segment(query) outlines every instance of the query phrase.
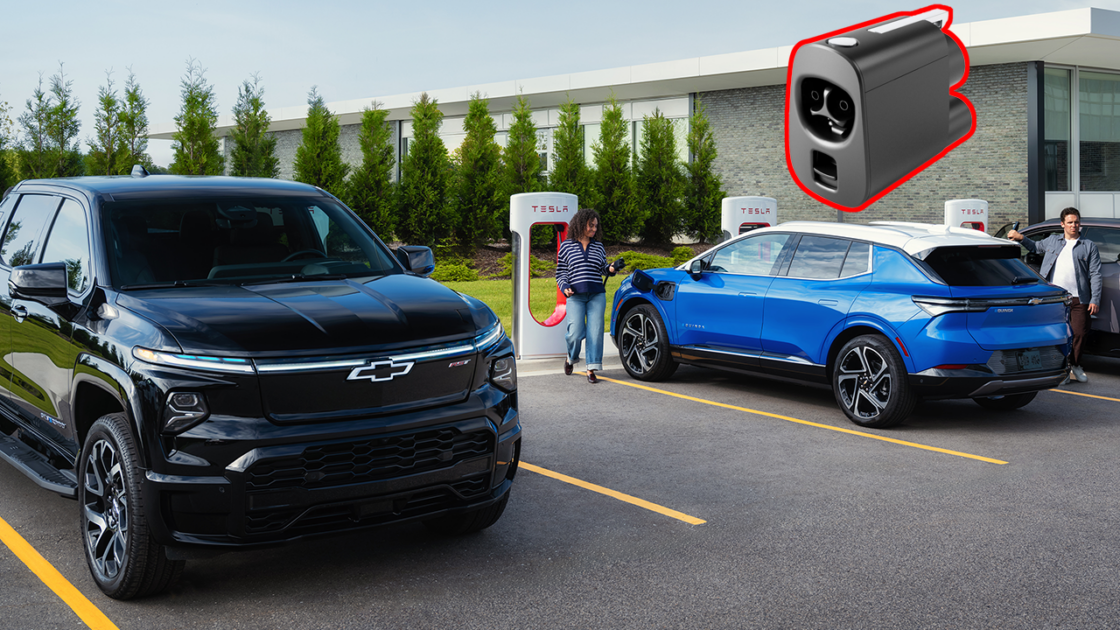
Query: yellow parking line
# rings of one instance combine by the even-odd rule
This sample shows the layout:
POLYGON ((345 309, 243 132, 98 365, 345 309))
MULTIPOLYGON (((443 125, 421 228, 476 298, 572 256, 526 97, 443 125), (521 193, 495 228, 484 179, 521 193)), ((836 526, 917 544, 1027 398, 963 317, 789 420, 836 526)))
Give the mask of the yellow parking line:
POLYGON ((589 490, 677 519, 693 525, 704 524, 706 521, 638 498, 543 468, 521 461, 518 467, 589 490))
POLYGON ((774 418, 805 425, 849 434, 935 452, 997 464, 1007 464, 1008 462, 976 455, 910 442, 854 430, 816 423, 786 416, 693 397, 620 380, 599 376, 600 380, 607 381, 665 395, 733 410, 774 418))
POLYGON ((1057 389, 1050 389, 1048 391, 1061 393, 1092 398, 1106 400, 1116 402, 1120 402, 1120 399, 1096 395, 1087 394, 1079 392, 1057 389))
POLYGON ((118 630, 116 626, 23 538, 10 525, 0 518, 0 540, 45 584, 68 605, 91 630, 118 630))

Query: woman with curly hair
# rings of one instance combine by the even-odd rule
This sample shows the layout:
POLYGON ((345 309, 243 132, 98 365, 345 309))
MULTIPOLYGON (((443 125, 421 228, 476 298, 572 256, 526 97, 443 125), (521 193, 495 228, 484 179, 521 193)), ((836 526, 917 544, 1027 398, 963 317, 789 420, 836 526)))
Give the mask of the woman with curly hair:
POLYGON ((606 302, 604 275, 615 276, 615 269, 607 263, 605 248, 600 241, 601 235, 600 217, 596 211, 585 208, 578 211, 569 223, 568 237, 560 246, 557 256, 556 280, 559 288, 567 298, 567 331, 566 335, 567 353, 564 368, 566 376, 572 373, 574 364, 578 362, 581 342, 586 338, 586 372, 589 383, 598 383, 595 372, 602 369, 604 318, 606 302))

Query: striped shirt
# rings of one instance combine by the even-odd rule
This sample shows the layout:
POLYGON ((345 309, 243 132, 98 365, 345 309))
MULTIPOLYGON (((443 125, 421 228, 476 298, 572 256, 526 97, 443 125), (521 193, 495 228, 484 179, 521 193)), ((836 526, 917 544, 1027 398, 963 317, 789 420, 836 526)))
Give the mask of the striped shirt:
POLYGON ((556 281, 561 291, 571 288, 577 293, 605 293, 603 275, 615 275, 609 273, 605 250, 602 244, 593 238, 585 251, 580 241, 568 239, 562 242, 557 257, 556 281))

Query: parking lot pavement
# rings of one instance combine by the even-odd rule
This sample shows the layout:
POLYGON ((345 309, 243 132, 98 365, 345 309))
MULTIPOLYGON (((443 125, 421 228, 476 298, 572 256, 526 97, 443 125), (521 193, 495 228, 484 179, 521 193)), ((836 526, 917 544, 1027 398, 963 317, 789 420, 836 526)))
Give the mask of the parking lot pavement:
MULTIPOLYGON (((565 356, 562 354, 556 357, 519 359, 517 363, 518 376, 520 377, 562 373, 565 356)), ((608 332, 604 332, 603 339, 603 365, 604 371, 616 368, 621 369, 621 360, 613 339, 608 332)), ((586 357, 585 346, 581 345, 580 360, 579 364, 575 366, 576 371, 585 371, 586 367, 584 361, 586 357)))
MULTIPOLYGON (((846 421, 829 391, 686 367, 664 383, 636 383, 618 367, 604 369, 598 386, 554 368, 548 373, 519 373, 520 405, 525 432, 524 463, 584 483, 578 484, 522 467, 504 518, 487 531, 461 538, 436 536, 407 524, 188 563, 182 582, 166 595, 124 604, 103 598, 87 575, 75 529, 76 503, 40 491, 10 467, 0 467, 0 514, 122 630, 158 628, 954 628, 1113 628, 1120 625, 1120 539, 1115 526, 1120 516, 1120 421, 1120 360, 1086 360, 1090 383, 1040 393, 1035 402, 1016 412, 991 413, 968 401, 928 401, 897 430, 864 430, 846 421), (706 521, 697 525, 587 487, 603 488, 706 521), (979 455, 1003 464, 951 454, 979 455)), ((81 622, 5 549, 0 548, 0 627, 81 628, 81 622)))

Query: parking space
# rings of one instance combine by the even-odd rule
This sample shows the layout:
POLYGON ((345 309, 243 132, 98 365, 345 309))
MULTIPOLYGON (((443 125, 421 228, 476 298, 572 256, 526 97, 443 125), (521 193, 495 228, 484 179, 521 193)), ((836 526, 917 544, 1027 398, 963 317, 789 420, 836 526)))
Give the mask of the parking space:
MULTIPOLYGON (((76 503, 44 493, 8 466, 0 466, 0 516, 119 628, 667 628, 1004 627, 1114 627, 1119 621, 1117 567, 1120 468, 1114 450, 1120 436, 1120 360, 1086 360, 1091 382, 1045 392, 1021 411, 993 414, 968 401, 927 402, 904 424, 892 430, 863 430, 844 419, 830 392, 684 366, 667 383, 638 383, 610 366, 597 386, 576 375, 527 371, 520 377, 520 403, 526 434, 523 461, 507 512, 494 527, 464 539, 434 536, 418 525, 402 525, 188 563, 182 582, 166 595, 123 604, 103 597, 88 576, 75 530, 76 503)), ((78 628, 89 627, 10 551, 0 546, 0 618, 15 628, 78 628)))

